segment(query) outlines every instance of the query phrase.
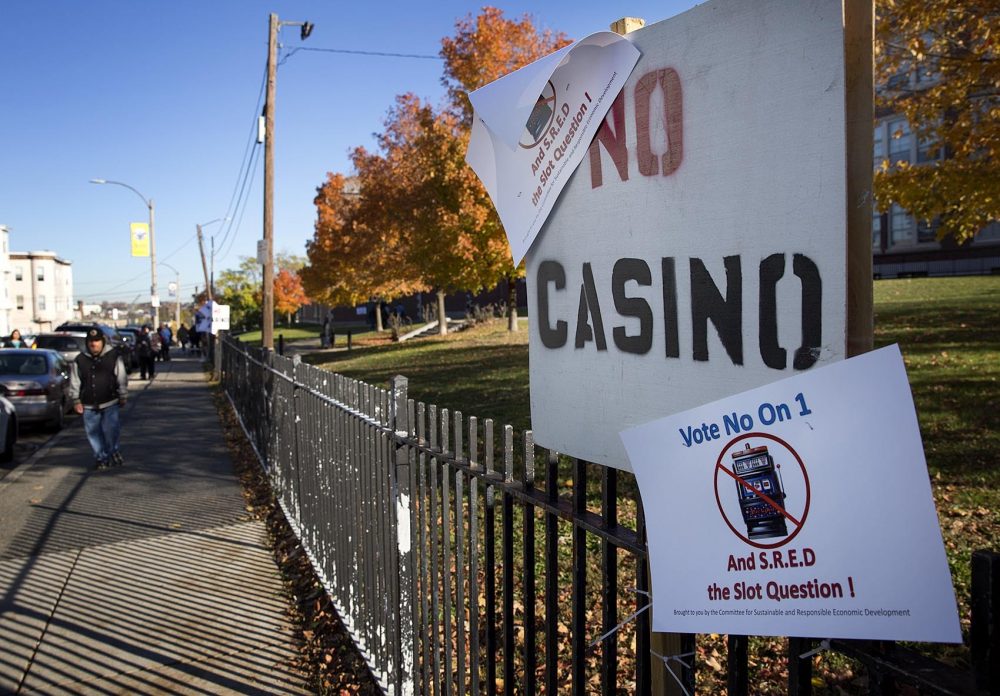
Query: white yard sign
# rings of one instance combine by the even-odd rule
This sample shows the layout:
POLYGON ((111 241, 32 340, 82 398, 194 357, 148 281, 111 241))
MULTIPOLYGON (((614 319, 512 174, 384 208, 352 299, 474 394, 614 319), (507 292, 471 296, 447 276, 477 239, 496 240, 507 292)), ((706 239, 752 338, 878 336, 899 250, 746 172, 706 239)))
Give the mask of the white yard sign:
POLYGON ((211 334, 216 335, 221 331, 226 331, 230 330, 230 306, 212 302, 211 311, 211 334))
POLYGON ((586 155, 561 195, 527 257, 529 293, 531 417, 537 443, 591 461, 627 469, 629 465, 617 433, 625 428, 841 359, 845 356, 846 221, 844 36, 840 0, 760 0, 753 3, 711 0, 677 17, 626 35, 642 55, 586 155))
POLYGON ((645 511, 653 592, 653 624, 656 631, 962 642, 951 578, 934 506, 914 407, 898 346, 893 346, 818 369, 625 431, 622 436, 638 481, 645 511))

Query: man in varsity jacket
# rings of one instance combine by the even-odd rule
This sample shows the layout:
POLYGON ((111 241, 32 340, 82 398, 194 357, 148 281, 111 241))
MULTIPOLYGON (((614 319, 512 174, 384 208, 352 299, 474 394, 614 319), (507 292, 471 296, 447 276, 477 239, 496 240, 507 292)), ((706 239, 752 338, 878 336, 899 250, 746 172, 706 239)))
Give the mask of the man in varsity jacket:
POLYGON ((119 452, 120 418, 119 410, 126 404, 128 379, 124 363, 117 350, 107 342, 103 332, 96 326, 87 332, 86 350, 82 351, 70 365, 70 396, 73 400, 75 411, 83 416, 85 431, 95 456, 98 469, 121 465, 123 461, 119 452))

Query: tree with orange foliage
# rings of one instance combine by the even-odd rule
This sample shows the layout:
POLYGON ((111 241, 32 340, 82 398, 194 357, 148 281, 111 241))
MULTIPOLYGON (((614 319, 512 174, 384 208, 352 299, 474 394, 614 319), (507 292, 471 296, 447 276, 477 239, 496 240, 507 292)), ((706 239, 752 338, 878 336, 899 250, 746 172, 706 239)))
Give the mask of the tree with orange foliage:
MULTIPOLYGON (((372 299, 389 299, 425 289, 411 263, 405 246, 406 241, 391 222, 387 201, 395 187, 390 165, 382 156, 369 154, 362 148, 358 148, 351 154, 357 176, 349 179, 340 174, 328 174, 327 181, 317 189, 315 200, 317 215, 313 239, 307 243, 308 264, 301 271, 304 289, 312 299, 330 305, 353 305, 367 302, 372 299)), ((382 331, 380 312, 376 313, 376 329, 382 331)))
MULTIPOLYGON (((528 14, 518 19, 506 19, 501 9, 486 6, 476 18, 469 15, 456 23, 456 35, 442 40, 441 54, 445 61, 443 83, 448 89, 453 112, 461 119, 461 142, 467 143, 472 121, 472 109, 467 94, 570 43, 565 34, 537 30, 528 14)), ((498 276, 506 279, 508 291, 507 307, 509 331, 517 331, 517 309, 516 280, 524 276, 524 265, 514 266, 508 250, 498 276)), ((473 198, 487 209, 479 214, 488 221, 484 224, 492 235, 498 235, 506 247, 506 237, 495 209, 478 180, 473 176, 475 188, 480 189, 473 198)), ((461 148, 464 156, 465 145, 461 148)))
POLYGON ((305 292, 299 275, 291 269, 285 268, 278 271, 274 279, 274 305, 276 311, 286 315, 288 324, 292 323, 292 316, 300 308, 310 302, 305 292))
POLYGON ((456 36, 442 39, 441 55, 445 62, 443 85, 447 88, 453 109, 461 114, 464 127, 472 128, 472 106, 467 97, 468 93, 494 81, 569 44, 570 40, 562 32, 554 33, 550 30, 538 31, 527 13, 517 20, 505 18, 501 9, 485 6, 477 17, 470 15, 456 22, 456 36))
POLYGON ((494 285, 510 263, 506 240, 486 192, 463 159, 469 131, 462 128, 459 119, 448 111, 438 112, 411 94, 397 99, 380 140, 385 162, 393 174, 391 181, 384 182, 378 194, 385 205, 389 224, 406 248, 408 258, 423 284, 436 291, 438 299, 439 334, 447 331, 444 309, 444 294, 465 290, 473 290, 494 285))
MULTIPOLYGON (((527 15, 518 20, 507 20, 501 10, 487 6, 478 17, 469 16, 456 23, 456 37, 443 39, 441 54, 446 63, 443 82, 448 88, 452 104, 440 111, 410 94, 398 97, 385 122, 376 154, 357 148, 352 157, 355 174, 350 192, 345 192, 346 177, 331 174, 316 196, 318 216, 313 240, 308 244, 309 266, 302 272, 306 290, 315 299, 331 304, 343 304, 431 289, 438 293, 438 316, 444 320, 444 294, 490 287, 507 277, 510 290, 509 327, 517 329, 515 280, 525 272, 512 264, 508 244, 498 216, 484 188, 464 160, 471 124, 471 110, 466 93, 568 44, 565 35, 537 31, 527 15)), ((439 332, 446 333, 447 322, 441 321, 439 332)))

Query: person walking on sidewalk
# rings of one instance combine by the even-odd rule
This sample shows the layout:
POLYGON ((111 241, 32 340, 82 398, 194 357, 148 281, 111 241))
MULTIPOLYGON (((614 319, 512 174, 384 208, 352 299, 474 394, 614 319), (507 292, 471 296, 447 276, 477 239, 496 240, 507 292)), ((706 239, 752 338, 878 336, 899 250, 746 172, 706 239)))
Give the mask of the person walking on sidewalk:
POLYGON ((178 329, 177 337, 180 349, 186 354, 187 352, 189 337, 189 332, 184 323, 181 323, 178 329))
POLYGON ((158 331, 161 343, 161 360, 164 362, 168 362, 170 358, 169 350, 172 343, 172 331, 168 324, 161 324, 161 325, 158 331))
POLYGON ((124 363, 117 349, 107 344, 104 333, 97 327, 88 330, 86 338, 86 350, 82 351, 70 365, 70 396, 73 400, 76 413, 83 415, 85 432, 94 453, 98 469, 121 465, 123 461, 119 451, 120 419, 119 409, 125 405, 127 398, 127 374, 124 363))
POLYGON ((140 379, 144 380, 153 378, 155 371, 155 356, 150 333, 148 326, 143 326, 138 335, 136 349, 138 355, 140 372, 140 379))

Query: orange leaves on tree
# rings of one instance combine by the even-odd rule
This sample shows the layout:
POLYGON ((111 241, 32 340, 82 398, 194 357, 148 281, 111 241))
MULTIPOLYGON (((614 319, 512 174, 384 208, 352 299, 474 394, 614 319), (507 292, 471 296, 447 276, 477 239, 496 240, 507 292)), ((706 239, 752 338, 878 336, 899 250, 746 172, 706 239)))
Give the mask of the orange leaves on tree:
POLYGON ((564 33, 554 33, 550 30, 538 31, 528 14, 518 19, 507 19, 499 8, 486 6, 476 18, 470 15, 456 22, 456 35, 442 39, 441 55, 445 60, 445 74, 441 82, 448 88, 453 107, 461 114, 466 124, 471 124, 471 107, 465 95, 570 43, 564 33))
POLYGON ((300 308, 310 302, 303 288, 301 280, 296 272, 289 269, 281 269, 274 278, 274 306, 276 312, 288 315, 294 314, 300 308))
POLYGON ((313 239, 307 243, 308 264, 301 272, 304 288, 310 297, 330 305, 348 305, 366 302, 373 297, 391 297, 423 289, 401 247, 403 241, 395 235, 386 217, 387 207, 377 194, 385 189, 382 182, 391 178, 391 172, 382 158, 370 155, 360 148, 352 154, 358 175, 349 180, 341 174, 329 174, 326 182, 318 188, 315 200, 317 215, 313 239))
POLYGON ((308 244, 309 265, 301 273, 306 290, 311 297, 328 304, 354 304, 375 297, 389 298, 427 289, 449 292, 493 287, 502 277, 513 278, 524 271, 513 268, 504 231, 487 193, 464 160, 472 118, 464 94, 541 57, 569 42, 564 35, 537 31, 528 16, 508 21, 500 10, 486 6, 478 17, 468 17, 456 23, 456 36, 443 39, 441 54, 446 63, 442 79, 452 98, 451 108, 436 109, 410 93, 397 97, 378 137, 378 152, 371 153, 359 147, 352 154, 354 177, 331 173, 316 195, 317 219, 313 240, 308 244))

